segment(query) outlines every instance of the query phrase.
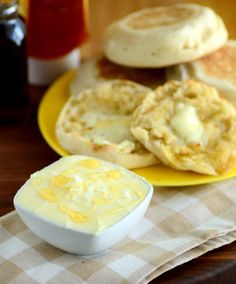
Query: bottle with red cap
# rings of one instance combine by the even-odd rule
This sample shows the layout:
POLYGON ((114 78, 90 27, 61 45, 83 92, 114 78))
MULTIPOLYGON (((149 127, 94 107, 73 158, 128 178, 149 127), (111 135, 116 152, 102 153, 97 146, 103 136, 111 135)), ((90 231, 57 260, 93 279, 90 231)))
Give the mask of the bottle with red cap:
POLYGON ((78 66, 80 58, 80 53, 79 46, 86 40, 87 34, 86 16, 87 14, 87 4, 86 0, 30 0, 29 3, 27 19, 27 36, 29 72, 29 83, 37 85, 45 85, 49 84, 62 74, 68 70, 78 66))

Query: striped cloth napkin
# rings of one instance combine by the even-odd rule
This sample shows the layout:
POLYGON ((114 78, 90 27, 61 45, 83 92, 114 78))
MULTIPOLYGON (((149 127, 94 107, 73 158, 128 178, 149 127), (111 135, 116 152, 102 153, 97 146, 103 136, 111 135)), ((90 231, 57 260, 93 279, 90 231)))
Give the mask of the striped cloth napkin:
POLYGON ((0 221, 0 283, 121 283, 147 283, 154 278, 171 269, 203 254, 213 249, 232 242, 236 240, 236 179, 230 179, 223 182, 200 186, 176 188, 156 188, 150 207, 142 220, 124 240, 104 254, 93 258, 82 258, 76 255, 71 255, 49 245, 33 234, 22 222, 15 211, 2 217, 0 221))

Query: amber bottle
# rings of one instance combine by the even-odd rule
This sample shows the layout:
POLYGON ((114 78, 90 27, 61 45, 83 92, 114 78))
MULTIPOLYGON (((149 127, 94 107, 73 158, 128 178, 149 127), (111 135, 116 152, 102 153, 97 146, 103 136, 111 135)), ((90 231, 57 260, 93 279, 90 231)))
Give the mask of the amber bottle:
POLYGON ((27 84, 27 65, 26 42, 26 31, 24 23, 17 13, 18 7, 16 0, 0 0, 0 122, 14 120, 21 120, 25 118, 28 107, 27 84))

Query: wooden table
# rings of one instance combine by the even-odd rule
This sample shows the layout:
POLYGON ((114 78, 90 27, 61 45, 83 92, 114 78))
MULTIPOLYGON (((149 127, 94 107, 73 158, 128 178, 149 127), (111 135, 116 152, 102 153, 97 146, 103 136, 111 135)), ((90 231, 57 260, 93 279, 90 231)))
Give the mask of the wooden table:
MULTIPOLYGON (((41 97, 45 89, 34 88, 30 87, 31 101, 31 105, 29 117, 26 122, 14 124, 0 124, 0 215, 4 215, 14 209, 12 201, 16 192, 23 183, 29 178, 30 174, 36 171, 58 159, 59 157, 46 143, 40 133, 37 123, 37 107, 41 97)), ((175 284, 200 283, 216 283, 221 284, 236 283, 236 278, 235 274, 236 266, 236 242, 208 253, 192 261, 178 267, 164 274, 152 282, 155 283, 171 283, 175 284)))

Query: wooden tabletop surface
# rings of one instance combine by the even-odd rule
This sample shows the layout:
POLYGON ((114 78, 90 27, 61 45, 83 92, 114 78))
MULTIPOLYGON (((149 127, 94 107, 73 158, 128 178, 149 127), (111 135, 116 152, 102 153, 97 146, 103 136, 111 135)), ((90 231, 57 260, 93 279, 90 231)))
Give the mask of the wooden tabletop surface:
MULTIPOLYGON (((0 215, 4 215, 14 209, 12 200, 16 192, 23 183, 29 178, 30 174, 36 171, 58 159, 59 157, 47 144, 40 133, 37 122, 37 110, 38 104, 42 96, 46 89, 31 87, 30 90, 31 101, 30 110, 26 120, 22 123, 6 124, 0 123, 0 215)), ((171 283, 175 284, 210 283, 227 284, 236 283, 236 278, 235 274, 236 266, 236 242, 229 245, 224 246, 176 268, 162 275, 153 281, 153 283, 171 283)), ((113 20, 131 11, 149 6, 153 6, 159 4, 165 4, 177 2, 187 2, 189 1, 136 0, 122 0, 118 1, 108 0, 91 0, 89 9, 90 25, 90 39, 85 45, 82 50, 82 54, 90 55, 101 48, 100 42, 102 33, 106 25, 113 20)), ((220 1, 213 0, 205 1, 193 1, 194 2, 212 6, 226 17, 226 21, 233 36, 236 36, 236 29, 232 28, 236 26, 235 13, 234 9, 230 8, 230 0, 220 1)))

